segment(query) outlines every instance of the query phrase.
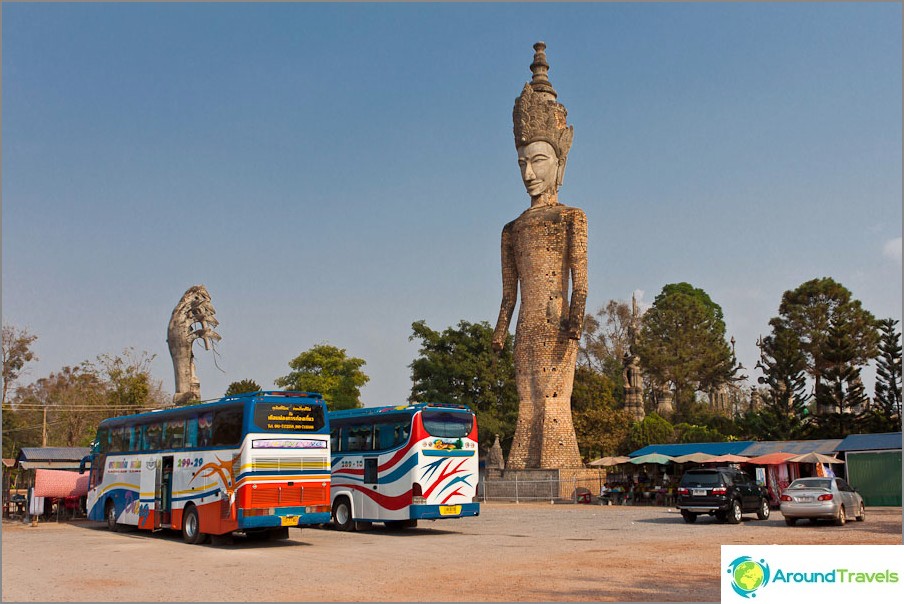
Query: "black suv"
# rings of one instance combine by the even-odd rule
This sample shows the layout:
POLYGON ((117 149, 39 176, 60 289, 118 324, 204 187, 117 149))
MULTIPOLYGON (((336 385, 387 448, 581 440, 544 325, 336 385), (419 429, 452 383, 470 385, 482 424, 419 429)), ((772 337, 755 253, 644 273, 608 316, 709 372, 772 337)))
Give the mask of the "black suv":
POLYGON ((770 508, 767 490, 759 485, 746 474, 738 469, 728 467, 702 468, 689 470, 682 476, 678 490, 677 506, 686 523, 694 523, 698 515, 705 513, 715 517, 719 520, 736 524, 740 523, 743 513, 756 513, 759 520, 768 519, 770 512, 770 508))

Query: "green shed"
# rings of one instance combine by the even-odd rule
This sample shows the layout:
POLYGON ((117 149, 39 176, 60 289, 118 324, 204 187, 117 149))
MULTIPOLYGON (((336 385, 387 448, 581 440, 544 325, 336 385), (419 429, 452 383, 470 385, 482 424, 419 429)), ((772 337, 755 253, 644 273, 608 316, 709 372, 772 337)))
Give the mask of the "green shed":
POLYGON ((842 441, 836 450, 845 455, 845 470, 847 481, 859 491, 867 506, 902 506, 902 432, 891 433, 850 435, 842 441))

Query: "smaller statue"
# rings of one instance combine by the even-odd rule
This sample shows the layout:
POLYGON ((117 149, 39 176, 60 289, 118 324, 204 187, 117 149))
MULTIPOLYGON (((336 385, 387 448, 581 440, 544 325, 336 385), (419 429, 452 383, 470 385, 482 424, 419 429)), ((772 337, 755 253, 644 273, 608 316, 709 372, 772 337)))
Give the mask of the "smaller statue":
POLYGON ((221 337, 214 329, 219 324, 215 317, 215 311, 209 294, 204 285, 195 285, 188 289, 173 310, 167 332, 167 340, 175 371, 175 393, 173 399, 174 405, 180 405, 195 401, 201 400, 200 383, 196 375, 194 357, 192 346, 196 340, 202 340, 205 350, 212 350, 221 337))

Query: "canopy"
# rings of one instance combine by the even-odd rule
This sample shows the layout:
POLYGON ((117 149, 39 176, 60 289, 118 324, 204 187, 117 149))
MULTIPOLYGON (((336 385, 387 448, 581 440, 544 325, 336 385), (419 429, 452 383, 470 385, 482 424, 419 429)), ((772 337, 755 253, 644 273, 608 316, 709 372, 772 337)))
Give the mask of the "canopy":
POLYGON ((697 463, 704 463, 712 460, 715 456, 711 454, 699 452, 695 452, 675 457, 673 459, 675 463, 683 464, 688 462, 697 463))
POLYGON ((608 457, 603 457, 588 463, 588 466, 595 467, 607 467, 629 462, 632 458, 625 456, 606 456, 608 457))
POLYGON ((799 463, 817 463, 840 464, 844 464, 844 461, 834 457, 815 452, 805 454, 796 456, 787 460, 788 462, 799 463))
POLYGON ((789 459, 795 457, 796 454, 784 452, 776 452, 751 458, 747 460, 747 463, 758 465, 776 465, 788 463, 789 459))
POLYGON ((675 458, 665 455, 657 453, 650 453, 650 454, 638 456, 630 459, 630 463, 638 465, 647 463, 666 464, 674 461, 675 458))
POLYGON ((86 496, 88 489, 88 474, 79 475, 75 472, 62 470, 42 469, 36 469, 34 495, 38 497, 73 497, 86 496))
POLYGON ((749 457, 739 455, 727 454, 710 458, 706 463, 745 463, 750 461, 749 457))

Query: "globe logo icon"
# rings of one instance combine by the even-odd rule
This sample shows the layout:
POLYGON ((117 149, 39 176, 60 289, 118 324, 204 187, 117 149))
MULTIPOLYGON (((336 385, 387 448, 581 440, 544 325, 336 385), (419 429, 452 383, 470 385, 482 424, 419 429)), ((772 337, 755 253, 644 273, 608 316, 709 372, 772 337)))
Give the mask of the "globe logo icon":
POLYGON ((768 564, 763 560, 757 561, 748 556, 742 556, 737 558, 729 564, 727 571, 732 577, 732 589, 739 595, 745 598, 751 598, 756 597, 756 591, 768 584, 770 577, 770 570, 768 564))

